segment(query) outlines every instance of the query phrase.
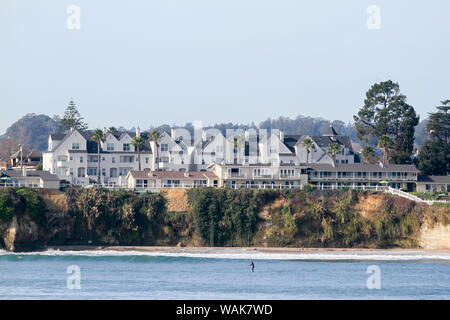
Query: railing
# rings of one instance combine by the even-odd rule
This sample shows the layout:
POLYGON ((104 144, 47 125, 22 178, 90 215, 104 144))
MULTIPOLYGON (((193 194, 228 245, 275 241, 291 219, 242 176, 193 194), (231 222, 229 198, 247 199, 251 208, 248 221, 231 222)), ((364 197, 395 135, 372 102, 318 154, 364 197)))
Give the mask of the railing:
POLYGON ((450 203, 450 201, 442 200, 427 200, 421 199, 421 198, 411 194, 398 189, 393 188, 389 186, 389 188, 385 191, 388 193, 400 196, 420 203, 424 203, 428 205, 431 205, 437 203, 450 203))
POLYGON ((381 177, 383 178, 376 177, 372 177, 368 176, 364 177, 362 176, 358 177, 348 176, 342 176, 338 177, 334 176, 321 177, 317 176, 310 176, 311 181, 312 180, 333 180, 333 181, 337 179, 340 180, 362 180, 379 181, 384 179, 387 180, 394 182, 399 181, 409 181, 414 182, 417 180, 413 177, 381 177))

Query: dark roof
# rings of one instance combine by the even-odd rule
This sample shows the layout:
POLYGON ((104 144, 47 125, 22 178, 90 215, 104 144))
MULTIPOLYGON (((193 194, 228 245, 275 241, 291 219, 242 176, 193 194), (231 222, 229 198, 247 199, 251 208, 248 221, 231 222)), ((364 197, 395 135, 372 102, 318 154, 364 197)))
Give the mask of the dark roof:
POLYGON ((331 143, 336 142, 350 150, 351 153, 353 153, 353 150, 350 138, 347 136, 336 136, 332 137, 328 136, 311 136, 311 140, 312 139, 322 148, 327 148, 329 147, 331 143))
POLYGON ((329 127, 329 129, 328 127, 326 134, 325 132, 324 136, 339 136, 339 135, 335 130, 332 125, 331 123, 329 127))
MULTIPOLYGON (((92 138, 94 131, 90 130, 86 131, 77 131, 86 139, 87 143, 87 153, 97 153, 97 141, 93 140, 92 138)), ((141 133, 141 136, 144 138, 145 142, 143 147, 140 152, 147 153, 152 153, 151 147, 149 142, 147 139, 147 133, 141 133)), ((119 140, 121 139, 127 134, 132 138, 136 137, 136 132, 116 132, 114 133, 110 133, 119 140)), ((64 137, 61 139, 57 139, 59 140, 64 140, 68 138, 72 132, 73 131, 68 131, 66 134, 62 135, 64 137)), ((103 149, 100 153, 104 153, 103 149)))
POLYGON ((284 136, 284 140, 283 142, 287 147, 290 151, 294 153, 295 152, 295 148, 294 147, 298 141, 300 139, 301 135, 286 135, 284 136))
POLYGON ((58 141, 64 139, 64 136, 65 138, 66 134, 50 134, 51 139, 54 140, 58 141))
MULTIPOLYGON (((58 181, 60 180, 57 175, 51 173, 47 171, 27 171, 27 177, 40 177, 42 180, 47 181, 58 181)), ((23 173, 22 175, 22 170, 8 170, 6 171, 0 171, 0 176, 4 177, 17 178, 24 178, 23 173)))
POLYGON ((43 154, 42 156, 42 152, 36 150, 32 150, 27 156, 27 158, 42 158, 43 154))
POLYGON ((315 163, 311 164, 306 165, 312 169, 319 171, 358 171, 365 172, 363 171, 370 172, 419 172, 419 170, 413 165, 390 164, 384 167, 377 164, 366 164, 362 163, 348 164, 336 164, 334 167, 330 164, 322 164, 315 163))
POLYGON ((433 183, 438 184, 450 184, 450 176, 429 176, 423 175, 418 177, 418 182, 423 182, 433 184, 433 183))

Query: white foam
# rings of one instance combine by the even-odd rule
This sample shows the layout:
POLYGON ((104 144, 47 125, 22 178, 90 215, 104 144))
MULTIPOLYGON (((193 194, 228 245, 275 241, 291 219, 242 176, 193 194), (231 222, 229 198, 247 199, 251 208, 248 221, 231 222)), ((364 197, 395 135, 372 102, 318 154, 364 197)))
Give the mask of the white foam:
POLYGON ((333 251, 307 252, 286 252, 282 253, 253 250, 239 249, 226 249, 222 250, 212 249, 179 249, 163 251, 140 251, 132 250, 128 251, 106 250, 84 250, 80 251, 64 250, 51 250, 37 252, 13 253, 2 250, 0 250, 0 256, 9 255, 13 255, 24 256, 28 255, 41 256, 76 256, 99 257, 143 256, 156 257, 175 257, 198 258, 231 259, 258 260, 300 260, 335 261, 352 260, 359 261, 363 260, 372 261, 410 261, 433 260, 439 260, 450 261, 450 253, 419 251, 350 251, 333 251))

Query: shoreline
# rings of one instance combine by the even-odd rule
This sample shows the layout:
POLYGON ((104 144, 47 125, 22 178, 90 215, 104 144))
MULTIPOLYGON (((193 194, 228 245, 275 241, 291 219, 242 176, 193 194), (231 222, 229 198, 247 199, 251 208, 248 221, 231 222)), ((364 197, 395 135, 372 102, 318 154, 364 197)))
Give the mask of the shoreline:
POLYGON ((270 247, 188 247, 166 246, 107 246, 85 245, 80 245, 76 246, 47 246, 44 250, 34 251, 39 252, 51 250, 60 251, 108 251, 127 252, 131 251, 142 252, 152 252, 195 253, 216 253, 223 252, 223 253, 236 251, 247 252, 255 252, 279 254, 282 253, 295 253, 334 252, 338 253, 347 252, 383 253, 392 252, 416 252, 439 253, 450 254, 450 250, 438 249, 413 249, 397 248, 381 249, 359 248, 292 248, 270 247))

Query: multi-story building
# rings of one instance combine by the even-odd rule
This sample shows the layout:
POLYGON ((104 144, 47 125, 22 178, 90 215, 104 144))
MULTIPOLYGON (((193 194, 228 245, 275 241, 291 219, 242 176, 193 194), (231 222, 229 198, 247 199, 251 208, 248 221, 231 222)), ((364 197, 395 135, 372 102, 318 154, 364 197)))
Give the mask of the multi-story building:
MULTIPOLYGON (((48 151, 43 153, 43 168, 70 183, 84 185, 97 182, 98 171, 98 162, 100 161, 101 184, 125 187, 129 186, 128 172, 137 172, 139 168, 138 155, 132 142, 135 135, 141 135, 146 143, 141 149, 141 173, 133 173, 133 176, 143 175, 148 176, 149 172, 175 172, 174 177, 181 172, 204 172, 213 171, 217 177, 215 185, 220 187, 253 188, 299 188, 307 184, 320 189, 334 189, 344 187, 374 189, 387 186, 414 191, 420 183, 421 188, 436 189, 443 190, 442 178, 430 179, 428 184, 418 180, 418 170, 412 165, 398 165, 366 164, 360 163, 358 155, 353 151, 350 139, 339 135, 331 125, 328 131, 324 136, 286 135, 281 131, 231 130, 223 133, 217 129, 194 130, 193 134, 184 128, 173 128, 170 133, 162 131, 158 142, 148 140, 148 133, 132 132, 105 132, 106 140, 100 144, 100 160, 98 156, 97 142, 92 139, 92 132, 81 132, 73 129, 65 134, 52 134, 49 138, 48 151), (333 141, 341 147, 341 151, 333 157, 328 150, 333 141), (307 153, 303 142, 307 138, 311 139, 314 145, 307 153)), ((183 181, 193 180, 186 177, 183 181)))
MULTIPOLYGON (((84 185, 97 182, 98 171, 98 162, 100 161, 100 169, 101 183, 111 185, 116 185, 121 186, 126 184, 126 177, 129 171, 134 170, 138 170, 139 166, 137 153, 133 145, 132 140, 136 133, 123 132, 111 133, 106 133, 106 140, 100 144, 100 160, 98 157, 97 142, 92 139, 92 132, 81 132, 77 130, 72 130, 64 134, 53 134, 49 136, 48 151, 43 153, 43 169, 57 175, 61 179, 73 184, 84 185)), ((147 141, 141 151, 141 169, 154 169, 154 159, 148 142, 147 141)))
POLYGON ((308 181, 310 185, 319 189, 338 189, 345 187, 360 189, 377 189, 377 187, 388 186, 399 189, 405 189, 409 191, 415 191, 418 179, 419 170, 413 165, 405 165, 391 164, 384 166, 381 164, 365 164, 361 163, 351 164, 338 164, 334 165, 315 163, 307 165, 306 170, 308 174, 308 181))

